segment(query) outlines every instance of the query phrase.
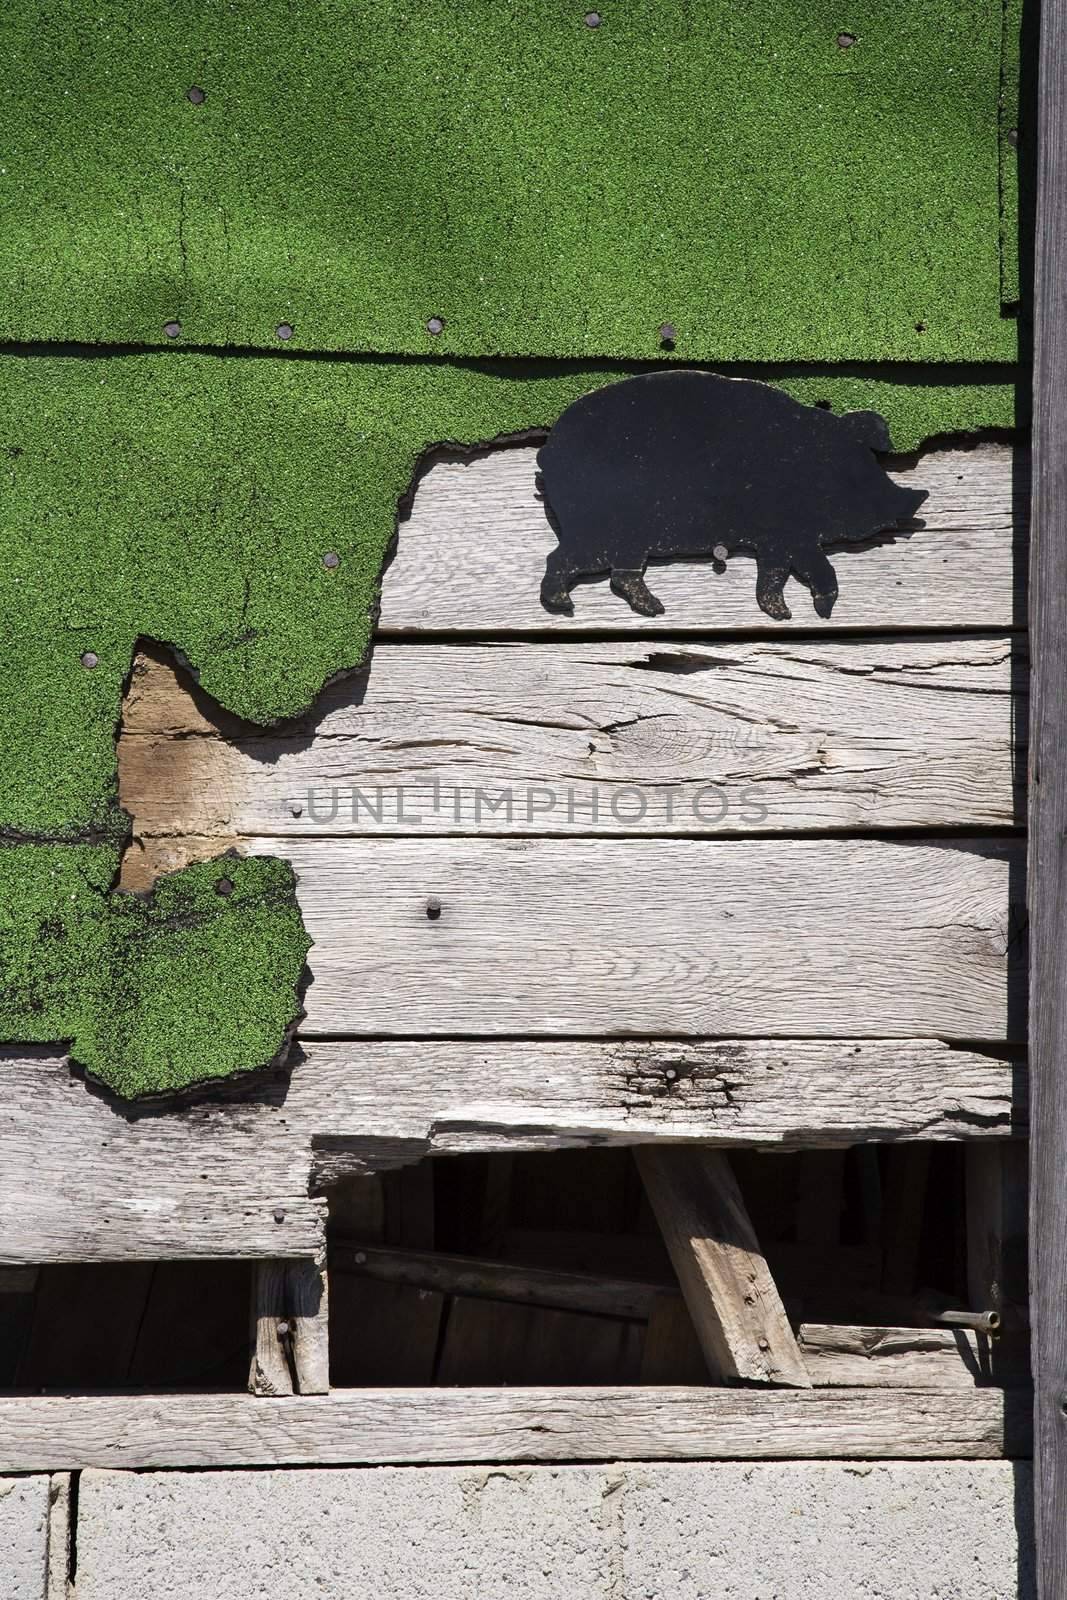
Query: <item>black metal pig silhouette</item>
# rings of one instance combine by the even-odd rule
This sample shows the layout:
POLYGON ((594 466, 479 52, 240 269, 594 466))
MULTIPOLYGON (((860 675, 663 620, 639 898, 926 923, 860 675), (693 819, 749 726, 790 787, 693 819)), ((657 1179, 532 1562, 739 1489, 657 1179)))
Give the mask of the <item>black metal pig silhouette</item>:
POLYGON ((547 609, 573 611, 569 590, 579 577, 610 573, 610 585, 636 612, 655 616, 665 609, 644 582, 647 561, 713 554, 720 564, 735 550, 753 552, 757 565, 756 598, 761 609, 775 620, 791 617, 782 590, 791 573, 809 587, 818 616, 829 617, 838 594, 836 574, 822 547, 836 543, 861 541, 912 519, 927 493, 894 485, 874 453, 891 449, 886 421, 873 411, 842 414, 803 405, 772 385, 697 371, 674 370, 626 379, 586 395, 563 412, 538 455, 540 483, 559 544, 548 557, 540 598, 547 609))

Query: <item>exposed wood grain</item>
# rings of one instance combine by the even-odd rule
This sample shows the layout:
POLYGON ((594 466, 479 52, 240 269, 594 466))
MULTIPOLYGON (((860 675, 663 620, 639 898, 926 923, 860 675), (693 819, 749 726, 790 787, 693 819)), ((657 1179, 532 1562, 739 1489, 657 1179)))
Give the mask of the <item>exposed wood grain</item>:
POLYGON ((663 1286, 588 1274, 563 1272, 451 1254, 384 1249, 362 1244, 332 1247, 331 1256, 332 1269, 368 1278, 453 1294, 510 1301, 523 1304, 590 1313, 610 1317, 645 1320, 664 1291, 663 1286))
POLYGON ((640 1148, 636 1153, 639 1170, 669 1252, 710 1372, 715 1377, 810 1387, 810 1380, 775 1284, 753 1228, 726 1153, 688 1148, 640 1148))
POLYGON ((290 1328, 293 1373, 296 1392, 302 1394, 323 1394, 329 1392, 329 1306, 328 1281, 325 1269, 313 1261, 286 1262, 286 1306, 290 1328))
POLYGON ((254 1396, 274 1397, 294 1394, 294 1387, 289 1355, 291 1336, 289 1323, 286 1283, 286 1263, 282 1261, 257 1262, 253 1277, 251 1312, 252 1351, 248 1387, 254 1396))
POLYGON ((1034 652, 1034 739, 1030 754, 1030 1036, 1034 1071, 1030 1187, 1031 1313, 1034 1328, 1036 1564, 1039 1600, 1062 1600, 1067 1593, 1067 1268, 1067 910, 1067 466, 1067 140, 1067 0, 1045 0, 1040 9, 1038 85, 1033 108, 1037 125, 1037 170, 1034 303, 1034 486, 1029 619, 1034 652))
POLYGON ((1023 852, 1015 843, 972 848, 849 840, 812 841, 388 839, 310 841, 276 838, 247 840, 249 852, 288 857, 299 876, 298 895, 312 941, 305 1031, 313 1035, 689 1035, 917 1035, 990 1041, 1022 1037, 1024 988, 1014 908, 1022 896, 1023 852), (426 916, 430 897, 440 900, 440 916, 426 916))
POLYGON ((1020 754, 1025 748, 1025 660, 1009 638, 693 642, 656 646, 635 642, 468 645, 377 645, 367 677, 331 685, 315 708, 313 739, 307 718, 281 731, 217 728, 208 703, 164 661, 139 657, 119 739, 120 798, 143 841, 214 836, 225 849, 239 836, 455 832, 576 834, 771 833, 834 829, 1010 826, 1021 815, 1020 754))
MULTIPOLYGON (((400 525, 397 555, 384 579, 380 630, 384 634, 432 629, 468 633, 510 630, 562 633, 591 628, 636 632, 783 629, 759 612, 754 599, 754 564, 746 558, 731 558, 726 573, 717 576, 709 563, 673 563, 651 569, 651 586, 666 605, 664 617, 639 618, 601 582, 577 586, 573 618, 546 613, 538 599, 545 558, 556 542, 534 490, 535 450, 508 448, 471 461, 435 464, 418 487, 410 519, 400 525), (471 549, 477 549, 476 578, 472 576, 471 549)), ((909 538, 831 553, 841 587, 830 628, 1004 627, 1022 619, 1025 608, 1023 573, 1013 561, 1013 530, 1019 543, 1025 533, 1025 497, 1013 476, 1010 449, 989 445, 973 450, 929 453, 897 480, 930 491, 921 514, 927 526, 909 538)), ((807 592, 791 581, 786 590, 795 628, 817 625, 807 592)))
MULTIPOLYGON (((201 1102, 177 1112, 115 1110, 103 1097, 87 1093, 60 1055, 28 1048, 0 1052, 0 1261, 15 1263, 200 1257, 317 1258, 322 1250, 325 1203, 308 1197, 308 1185, 344 1179, 359 1186, 363 1237, 381 1236, 381 1182, 354 1176, 435 1153, 533 1150, 688 1139, 728 1146, 840 1146, 866 1141, 1001 1138, 1025 1118, 1025 1074, 1020 1066, 928 1040, 539 1042, 372 1041, 307 1043, 306 1057, 291 1074, 267 1076, 251 1093, 201 1102)), ((357 1215, 338 1201, 338 1225, 357 1215)))
POLYGON ((894 1387, 926 1389, 973 1389, 977 1383, 1011 1382, 1015 1386, 1029 1385, 1025 1351, 1016 1339, 1006 1359, 996 1365, 990 1340, 965 1329, 826 1325, 805 1323, 799 1327, 798 1345, 812 1383, 817 1386, 846 1387, 894 1387))
POLYGON ((329 1396, 294 1396, 267 1403, 247 1395, 0 1397, 0 1472, 49 1471, 93 1467, 126 1469, 246 1466, 561 1460, 877 1458, 991 1459, 1028 1453, 1030 1428, 1029 1397, 993 1389, 954 1393, 901 1390, 746 1391, 741 1388, 624 1388, 333 1390, 329 1396))

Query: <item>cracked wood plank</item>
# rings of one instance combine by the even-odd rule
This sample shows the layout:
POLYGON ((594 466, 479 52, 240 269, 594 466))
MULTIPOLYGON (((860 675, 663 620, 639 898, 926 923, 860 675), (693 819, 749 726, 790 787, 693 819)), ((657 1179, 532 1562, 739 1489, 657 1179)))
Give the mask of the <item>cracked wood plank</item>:
POLYGON ((697 840, 297 839, 277 837, 247 839, 248 852, 286 857, 297 871, 297 895, 312 941, 305 1033, 313 1035, 652 1036, 919 1036, 991 1041, 1023 1037, 1024 965, 1019 936, 1025 853, 1017 842, 960 845, 849 840, 697 840), (440 901, 440 915, 427 916, 429 900, 440 901))
POLYGON ((54 1471, 98 1467, 127 1469, 246 1466, 659 1459, 774 1459, 897 1458, 988 1459, 1023 1455, 1029 1450, 1029 1399, 1025 1393, 978 1388, 970 1392, 871 1390, 752 1391, 712 1387, 515 1389, 334 1390, 327 1396, 290 1396, 266 1403, 253 1396, 211 1394, 0 1397, 0 1472, 54 1471))
POLYGON ((1022 1065, 934 1040, 780 1040, 588 1042, 309 1041, 291 1075, 275 1070, 241 1090, 217 1093, 176 1113, 113 1106, 101 1095, 87 1093, 62 1056, 36 1047, 0 1052, 0 1263, 220 1257, 318 1259, 323 1249, 325 1202, 308 1194, 341 1180, 438 1154, 552 1150, 591 1145, 694 1141, 722 1146, 839 1147, 866 1141, 996 1139, 1026 1125, 1025 1072, 1022 1065))
POLYGON ((791 581, 785 591, 794 617, 790 624, 770 620, 754 604, 754 563, 743 557, 732 557, 724 574, 716 574, 709 562, 672 563, 652 568, 652 586, 667 607, 664 617, 637 616, 600 581, 575 587, 573 617, 546 613, 538 598, 546 557, 556 542, 535 492, 535 448, 501 449, 470 460, 438 462, 419 482, 410 518, 400 524, 397 553, 384 578, 380 628, 382 636, 430 630, 454 633, 533 631, 557 635, 589 628, 624 633, 750 631, 942 628, 965 629, 1017 627, 1025 622, 1027 459, 1007 446, 985 444, 972 449, 928 452, 911 468, 891 473, 896 481, 930 492, 921 512, 926 527, 912 535, 829 553, 839 577, 840 595, 829 623, 817 621, 806 590, 791 581), (477 579, 472 580, 470 551, 478 550, 477 579))
POLYGON ((712 1378, 754 1381, 809 1388, 811 1380, 725 1152, 689 1148, 642 1148, 636 1151, 637 1165, 673 1264, 712 1378))
POLYGON ((980 1384, 1029 1386, 1028 1341, 1019 1337, 995 1341, 966 1329, 831 1325, 802 1323, 798 1332, 798 1345, 813 1385, 826 1387, 896 1387, 920 1389, 971 1389, 980 1384))
POLYGON ((168 863, 181 837, 217 838, 220 851, 239 836, 455 832, 552 834, 783 833, 836 829, 1007 826, 1019 821, 1026 721, 1025 652, 1008 637, 952 639, 705 642, 652 646, 638 642, 377 645, 367 674, 328 687, 311 717, 280 731, 237 728, 164 659, 139 656, 127 698, 119 747, 120 797, 143 848, 168 863))

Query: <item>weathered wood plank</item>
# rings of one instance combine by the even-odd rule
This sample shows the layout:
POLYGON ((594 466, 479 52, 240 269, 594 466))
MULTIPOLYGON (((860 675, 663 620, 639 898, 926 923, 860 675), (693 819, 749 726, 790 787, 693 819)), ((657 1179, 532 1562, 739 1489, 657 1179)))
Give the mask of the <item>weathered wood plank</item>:
POLYGON ((382 1248, 364 1244, 330 1246, 332 1271, 444 1293, 628 1319, 647 1320, 656 1302, 667 1292, 663 1285, 545 1269, 444 1253, 382 1248))
POLYGON ((1029 1386, 1025 1342, 1015 1338, 998 1362, 989 1339, 966 1329, 829 1325, 805 1323, 799 1327, 798 1345, 813 1385, 824 1387, 895 1387, 917 1389, 973 1389, 977 1384, 1010 1382, 1016 1386, 1029 1386))
MULTIPOLYGON (((749 559, 733 558, 720 576, 706 563, 675 563, 651 569, 651 586, 667 606, 664 617, 638 617, 601 582, 576 587, 574 617, 548 614, 539 603, 539 588, 546 556, 556 542, 535 492, 535 450, 526 448, 495 451, 479 459, 436 464, 419 484, 410 519, 400 525, 397 555, 384 579, 380 631, 384 634, 431 630, 474 633, 508 630, 560 633, 591 628, 631 632, 783 629, 759 612, 754 599, 754 565, 749 559), (477 576, 472 576, 471 549, 477 549, 477 576)), ((841 592, 830 624, 818 624, 807 592, 791 581, 786 590, 795 628, 991 628, 1017 624, 1025 613, 1024 576, 1017 549, 1025 534, 1025 492, 1008 447, 985 445, 975 450, 931 452, 897 480, 930 491, 921 513, 927 526, 906 539, 832 553, 841 592)))
POLYGON ((643 1148, 636 1151, 639 1170, 676 1271, 683 1294, 712 1376, 810 1388, 811 1381, 725 1152, 688 1148, 643 1148))
POLYGON ((236 836, 456 832, 581 834, 734 833, 1012 825, 1021 816, 1020 757, 1025 741, 1025 662, 1008 637, 943 640, 768 641, 652 646, 624 640, 597 644, 377 645, 368 676, 332 685, 317 706, 312 739, 306 720, 280 732, 240 730, 212 721, 210 704, 165 662, 141 656, 131 684, 119 746, 120 797, 141 839, 217 836, 223 849, 236 836))
POLYGON ((841 1146, 870 1140, 1001 1139, 1025 1119, 1025 1075, 1021 1066, 930 1040, 495 1043, 424 1041, 311 1042, 292 1076, 266 1076, 251 1097, 209 1099, 175 1114, 148 1110, 118 1114, 102 1096, 87 1094, 62 1057, 37 1048, 0 1053, 0 1261, 14 1264, 58 1261, 216 1257, 317 1258, 323 1247, 324 1201, 308 1198, 308 1187, 434 1153, 549 1150, 592 1144, 692 1140, 730 1146, 841 1146))
POLYGON ((1061 1600, 1067 1592, 1067 1256, 1067 878, 1067 378, 1067 46, 1067 0, 1045 0, 1041 6, 1038 82, 1032 98, 1037 160, 1034 308, 1034 537, 1030 575, 1030 627, 1034 650, 1034 736, 1030 758, 1030 1035, 1034 1066, 1030 1175, 1031 1314, 1034 1328, 1036 1569, 1040 1600, 1061 1600))
POLYGON ((300 1394, 323 1394, 329 1392, 329 1297, 326 1269, 313 1261, 292 1261, 286 1263, 286 1304, 290 1329, 292 1361, 296 1392, 300 1394))
POLYGON ((248 1386, 253 1395, 272 1398, 294 1394, 294 1387, 289 1355, 291 1337, 286 1286, 286 1263, 282 1261, 262 1261, 254 1268, 250 1314, 252 1350, 248 1386))
POLYGON ((0 1472, 21 1472, 103 1467, 127 1469, 240 1466, 627 1459, 992 1458, 1025 1454, 1029 1447, 1029 1397, 992 1389, 947 1393, 902 1390, 764 1391, 706 1387, 514 1389, 333 1390, 329 1396, 294 1396, 267 1403, 245 1394, 0 1397, 0 1472))
POLYGON ((781 1035, 932 1036, 972 1040, 1019 1039, 1023 1031, 1024 987, 1013 908, 1022 896, 1023 853, 1015 843, 974 848, 845 840, 813 841, 381 839, 297 840, 273 837, 247 840, 248 852, 288 857, 298 874, 298 896, 313 945, 305 1031, 312 1035, 781 1035), (440 901, 440 915, 427 916, 429 899, 440 901))

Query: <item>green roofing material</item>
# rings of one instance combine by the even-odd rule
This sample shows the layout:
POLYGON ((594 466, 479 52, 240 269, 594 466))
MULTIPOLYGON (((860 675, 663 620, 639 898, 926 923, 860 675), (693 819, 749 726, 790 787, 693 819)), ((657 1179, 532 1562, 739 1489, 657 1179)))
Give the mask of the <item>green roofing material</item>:
POLYGON ((678 352, 691 361, 1012 361, 1016 329, 1000 315, 999 102, 1002 0, 848 1, 602 0, 600 27, 586 26, 587 0, 182 0, 19 0, 0 23, 4 68, 0 100, 0 339, 165 343, 168 322, 194 345, 278 346, 277 328, 291 326, 293 346, 319 350, 640 359, 658 352, 661 323, 675 325, 678 352))
POLYGON ((123 1098, 169 1093, 264 1066, 278 1055, 299 1012, 298 988, 309 944, 295 899, 293 874, 287 863, 269 858, 229 858, 195 865, 159 880, 150 896, 108 893, 119 862, 116 848, 90 844, 47 845, 0 845, 0 1038, 70 1042, 71 1059, 123 1098))
POLYGON ((1003 0, 1001 87, 999 114, 1000 132, 1001 238, 1001 297, 1007 306, 1020 300, 1019 222, 1019 165, 1018 142, 1020 108, 1021 36, 1023 17, 1023 0, 1003 0))

